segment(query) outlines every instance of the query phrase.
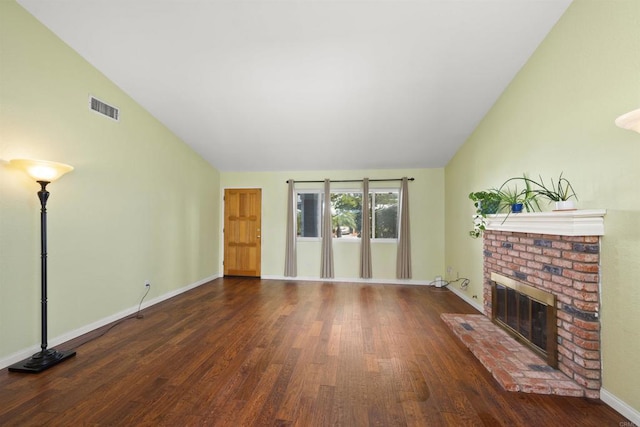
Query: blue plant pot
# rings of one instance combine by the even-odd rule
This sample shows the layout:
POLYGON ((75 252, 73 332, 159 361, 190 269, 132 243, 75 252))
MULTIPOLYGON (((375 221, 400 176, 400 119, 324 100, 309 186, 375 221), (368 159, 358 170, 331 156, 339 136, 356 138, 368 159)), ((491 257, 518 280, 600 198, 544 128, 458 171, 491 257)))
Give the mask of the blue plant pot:
POLYGON ((521 213, 523 209, 523 204, 521 203, 515 203, 517 204, 512 204, 511 208, 511 212, 514 213, 521 213))
POLYGON ((488 201, 482 201, 480 202, 480 206, 482 214, 495 214, 498 212, 500 205, 500 201, 490 200, 486 200, 488 201))

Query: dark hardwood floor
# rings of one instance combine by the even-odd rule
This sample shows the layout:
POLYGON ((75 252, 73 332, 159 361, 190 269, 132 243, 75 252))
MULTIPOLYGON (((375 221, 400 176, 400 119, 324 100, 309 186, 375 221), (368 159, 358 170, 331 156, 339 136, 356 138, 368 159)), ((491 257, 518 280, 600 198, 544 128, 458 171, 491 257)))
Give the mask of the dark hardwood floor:
POLYGON ((38 375, 0 372, 0 426, 58 425, 63 426, 209 425, 388 426, 399 425, 422 426, 619 426, 625 419, 602 402, 584 399, 505 392, 440 319, 442 312, 475 313, 473 309, 449 291, 433 287, 285 281, 221 278, 143 311, 144 319, 126 319, 101 336, 108 326, 62 345, 58 349, 77 348, 77 356, 38 375))

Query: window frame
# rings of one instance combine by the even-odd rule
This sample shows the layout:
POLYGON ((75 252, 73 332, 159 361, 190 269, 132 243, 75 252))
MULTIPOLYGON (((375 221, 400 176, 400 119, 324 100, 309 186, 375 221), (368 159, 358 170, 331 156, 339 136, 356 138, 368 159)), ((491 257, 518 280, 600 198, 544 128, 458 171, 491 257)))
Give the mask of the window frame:
MULTIPOLYGON (((359 211, 362 217, 362 201, 363 193, 362 189, 346 188, 339 188, 331 191, 330 195, 337 194, 360 194, 361 196, 360 210, 359 211)), ((334 237, 333 239, 334 241, 353 242, 360 242, 362 238, 355 236, 343 236, 339 237, 334 237)), ((332 208, 332 216, 334 215, 332 208)))
MULTIPOLYGON (((375 237, 375 194, 385 194, 392 193, 397 194, 398 212, 399 210, 400 188, 390 187, 377 187, 368 189, 371 196, 369 210, 370 208, 371 227, 372 227, 370 239, 372 243, 398 243, 397 228, 396 231, 396 237, 375 237)), ((296 240, 300 242, 318 241, 322 241, 322 225, 324 210, 324 190, 317 188, 310 188, 306 189, 295 189, 296 205, 296 222, 298 222, 297 207, 297 202, 300 194, 319 194, 321 202, 319 208, 318 223, 319 237, 308 237, 296 235, 296 240)), ((337 188, 332 190, 330 194, 361 194, 364 198, 362 188, 337 188)), ((337 241, 350 243, 357 242, 361 242, 361 237, 353 236, 346 236, 348 237, 333 238, 332 241, 337 241)), ((360 209, 360 215, 362 215, 362 209, 360 209)), ((296 223, 296 230, 299 225, 296 223)), ((396 222, 399 220, 397 216, 396 222)))
POLYGON ((397 242, 398 240, 399 212, 400 206, 400 188, 370 188, 368 193, 373 194, 377 193, 380 194, 395 193, 397 196, 396 226, 396 237, 389 237, 385 238, 381 237, 375 237, 375 196, 372 197, 370 209, 371 209, 371 222, 372 232, 371 241, 374 242, 374 241, 382 243, 383 242, 397 242))
POLYGON ((297 190, 296 188, 295 192, 296 208, 296 239, 299 241, 318 241, 322 240, 322 220, 324 200, 324 193, 323 189, 303 189, 297 190), (310 237, 298 235, 297 232, 299 224, 298 221, 298 202, 299 194, 316 194, 320 195, 320 203, 318 217, 318 237, 310 237))

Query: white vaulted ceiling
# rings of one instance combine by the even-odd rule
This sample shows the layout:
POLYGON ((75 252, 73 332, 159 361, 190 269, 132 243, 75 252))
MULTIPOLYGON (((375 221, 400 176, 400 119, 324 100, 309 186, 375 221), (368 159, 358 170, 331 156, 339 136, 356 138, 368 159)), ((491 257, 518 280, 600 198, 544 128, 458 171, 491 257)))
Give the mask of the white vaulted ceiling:
POLYGON ((220 171, 253 171, 443 167, 459 148, 566 9, 572 0, 276 0, 272 1, 160 0, 17 0, 25 8, 220 171))

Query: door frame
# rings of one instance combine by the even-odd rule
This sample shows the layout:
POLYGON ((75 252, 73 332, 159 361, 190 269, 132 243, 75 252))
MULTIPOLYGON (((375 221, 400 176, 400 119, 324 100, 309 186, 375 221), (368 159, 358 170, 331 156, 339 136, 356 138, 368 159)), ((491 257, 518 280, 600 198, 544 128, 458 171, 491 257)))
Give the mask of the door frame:
POLYGON ((219 231, 220 229, 219 250, 219 277, 224 277, 225 239, 224 233, 225 219, 225 190, 242 189, 261 189, 261 205, 260 220, 261 224, 260 239, 260 255, 261 259, 260 278, 263 278, 263 265, 262 261, 264 252, 263 248, 264 234, 264 187, 260 186, 243 185, 241 186, 226 186, 222 187, 219 196, 220 210, 219 231))

